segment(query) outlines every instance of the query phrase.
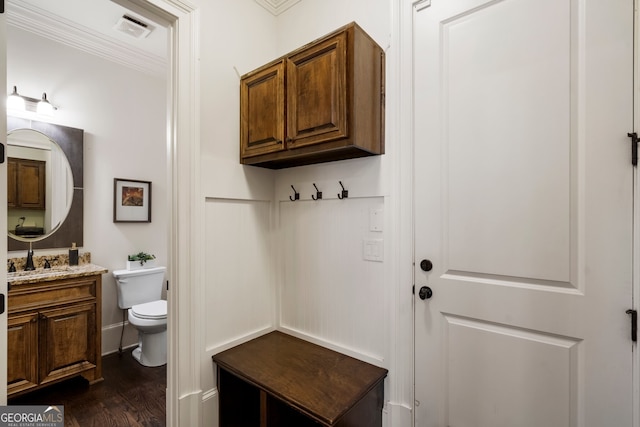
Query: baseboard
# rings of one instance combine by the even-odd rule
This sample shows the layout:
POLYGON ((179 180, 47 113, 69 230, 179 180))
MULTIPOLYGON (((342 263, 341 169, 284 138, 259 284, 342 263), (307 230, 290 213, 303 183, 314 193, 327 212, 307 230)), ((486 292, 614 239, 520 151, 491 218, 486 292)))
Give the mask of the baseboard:
POLYGON ((406 405, 402 404, 387 402, 383 411, 383 426, 404 427, 412 427, 413 418, 413 411, 406 405))
POLYGON ((217 426, 217 424, 201 424, 201 418, 200 409, 202 409, 202 392, 194 392, 182 396, 179 398, 178 407, 178 427, 188 426, 192 427, 213 425, 217 426))
MULTIPOLYGON (((118 323, 102 327, 102 355, 110 354, 119 351, 121 334, 122 334, 122 322, 118 322, 118 323)), ((129 348, 138 345, 138 334, 136 329, 131 326, 125 320, 124 334, 122 337, 122 349, 129 348)))
POLYGON ((347 355, 377 366, 386 367, 384 358, 381 356, 370 354, 332 342, 296 329, 284 326, 280 326, 278 330, 293 336, 310 342, 347 355))
POLYGON ((202 394, 202 405, 201 410, 203 422, 202 426, 218 427, 218 392, 216 387, 212 389, 207 391, 202 394))
POLYGON ((207 358, 211 357, 213 355, 226 350, 260 336, 270 332, 275 329, 271 326, 263 328, 248 333, 244 335, 236 337, 224 342, 217 343, 213 345, 209 345, 206 347, 205 354, 207 358))

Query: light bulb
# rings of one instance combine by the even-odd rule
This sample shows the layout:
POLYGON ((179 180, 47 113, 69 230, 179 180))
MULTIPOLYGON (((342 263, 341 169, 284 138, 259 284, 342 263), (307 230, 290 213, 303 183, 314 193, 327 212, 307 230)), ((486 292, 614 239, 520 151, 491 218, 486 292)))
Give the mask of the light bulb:
POLYGON ((53 116, 54 112, 54 108, 52 104, 51 105, 47 99, 46 94, 47 93, 43 93, 41 101, 38 102, 37 107, 37 113, 41 115, 52 116, 53 116))
POLYGON ((13 85, 13 92, 8 96, 7 101, 7 109, 18 110, 22 111, 26 110, 25 100, 17 92, 17 87, 13 85))

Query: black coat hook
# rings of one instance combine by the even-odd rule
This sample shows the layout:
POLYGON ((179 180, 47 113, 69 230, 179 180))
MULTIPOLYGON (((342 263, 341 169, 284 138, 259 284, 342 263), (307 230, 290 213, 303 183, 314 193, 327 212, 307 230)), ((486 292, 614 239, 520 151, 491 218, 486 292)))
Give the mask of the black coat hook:
POLYGON ((348 198, 348 189, 347 191, 340 180, 339 183, 342 188, 342 189, 341 193, 338 193, 338 197, 339 199, 343 199, 348 198))
POLYGON ((313 195, 311 196, 313 200, 317 200, 322 199, 322 192, 318 190, 318 189, 315 183, 313 183, 313 185, 316 190, 316 194, 315 196, 313 195))
POLYGON ((293 189, 294 193, 294 197, 292 198, 291 196, 289 197, 291 201, 299 200, 300 196, 298 192, 297 192, 293 186, 292 184, 291 187, 293 189))

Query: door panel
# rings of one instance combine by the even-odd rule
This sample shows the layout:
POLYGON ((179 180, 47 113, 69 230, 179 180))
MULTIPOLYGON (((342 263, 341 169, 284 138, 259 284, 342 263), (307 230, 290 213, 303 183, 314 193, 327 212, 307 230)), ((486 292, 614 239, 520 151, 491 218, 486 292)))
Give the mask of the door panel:
POLYGON ((631 426, 631 355, 630 326, 625 310, 631 307, 632 172, 625 132, 632 125, 632 82, 633 2, 625 0, 610 2, 559 0, 432 0, 430 6, 414 12, 415 170, 415 287, 430 286, 434 297, 424 301, 416 297, 416 426, 494 427, 585 426, 631 426), (434 268, 426 273, 418 267, 422 258, 431 259, 434 268))
POLYGON ((475 10, 449 10, 450 16, 441 24, 442 76, 441 144, 444 157, 441 164, 444 183, 448 189, 443 215, 448 221, 445 238, 449 270, 568 282, 570 274, 570 228, 571 210, 569 193, 571 172, 570 153, 570 92, 563 87, 571 78, 569 51, 570 35, 566 23, 570 22, 569 2, 541 2, 533 0, 510 1, 480 4, 475 10), (541 32, 538 24, 545 22, 545 31, 541 32), (555 230, 540 234, 539 230, 555 230))
POLYGON ((544 426, 568 426, 573 408, 572 393, 576 388, 577 370, 576 359, 579 341, 538 332, 461 317, 445 315, 445 333, 447 344, 447 351, 450 355, 447 382, 449 386, 449 426, 519 426, 524 418, 529 425, 544 426), (507 401, 512 403, 506 407, 502 404, 507 401))

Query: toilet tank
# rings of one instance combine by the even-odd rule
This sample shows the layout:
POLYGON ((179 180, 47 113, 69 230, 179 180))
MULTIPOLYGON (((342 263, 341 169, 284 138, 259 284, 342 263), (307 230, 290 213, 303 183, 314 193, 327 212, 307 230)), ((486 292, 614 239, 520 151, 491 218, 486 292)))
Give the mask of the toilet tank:
POLYGON ((112 273, 116 280, 118 299, 118 306, 123 309, 133 307, 131 306, 161 299, 166 267, 154 267, 152 268, 145 268, 134 270, 116 270, 112 273))

